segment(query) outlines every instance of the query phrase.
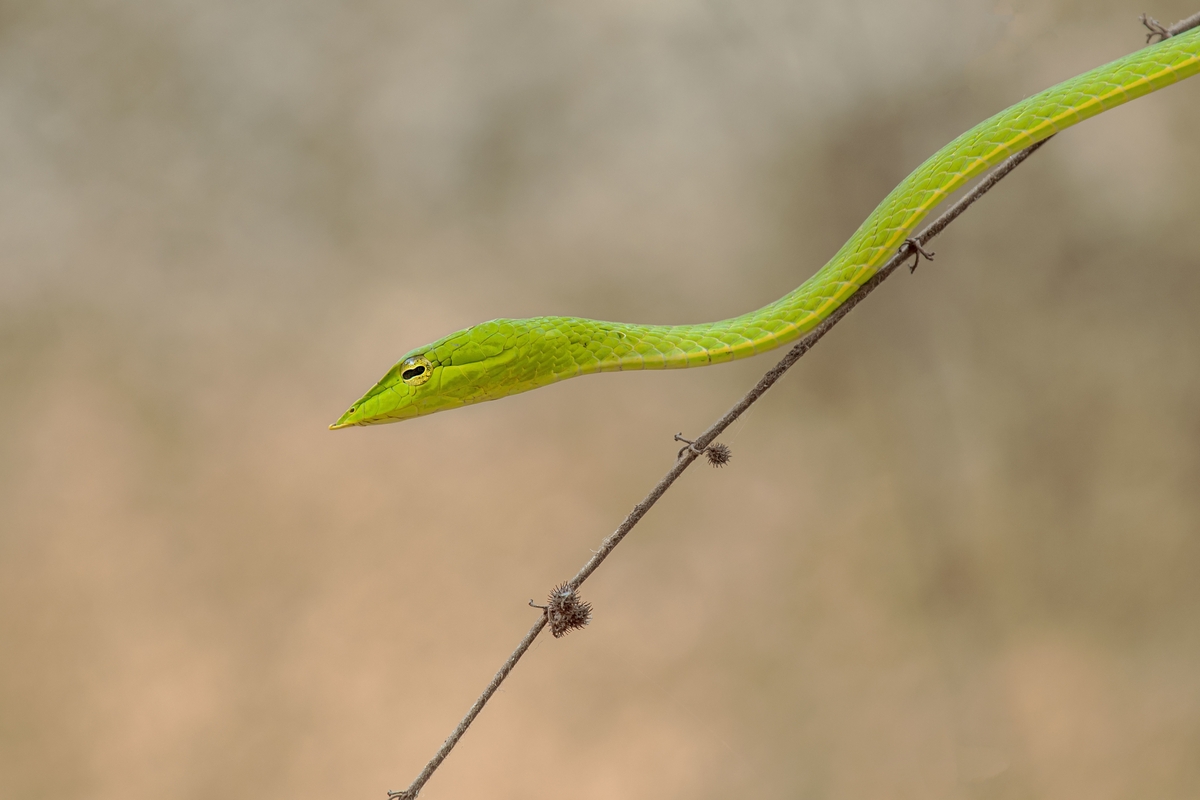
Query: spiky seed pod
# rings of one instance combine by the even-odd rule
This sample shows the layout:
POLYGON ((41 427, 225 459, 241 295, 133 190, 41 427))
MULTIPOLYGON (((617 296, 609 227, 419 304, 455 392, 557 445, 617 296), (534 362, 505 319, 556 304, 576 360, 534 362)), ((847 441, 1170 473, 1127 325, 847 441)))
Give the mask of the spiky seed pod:
POLYGON ((709 445, 705 452, 708 462, 714 467, 722 467, 730 462, 732 455, 731 449, 723 443, 718 442, 709 445))
POLYGON ((549 596, 547 605, 544 612, 554 637, 559 639, 571 630, 584 627, 590 622, 592 607, 589 603, 582 601, 574 591, 565 583, 553 589, 549 596))

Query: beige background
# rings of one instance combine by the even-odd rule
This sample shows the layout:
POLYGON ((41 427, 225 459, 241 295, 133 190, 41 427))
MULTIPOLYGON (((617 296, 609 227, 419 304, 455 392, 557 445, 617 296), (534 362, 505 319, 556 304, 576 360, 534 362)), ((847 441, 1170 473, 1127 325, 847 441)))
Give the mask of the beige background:
MULTIPOLYGON (((816 270, 899 178, 957 133, 1023 96, 1141 46, 1140 10, 1171 21, 1199 10, 1191 2, 890 0, 545 3, 268 0, 47 0, 0 5, 0 612, 0 796, 7 798, 374 798, 407 785, 535 617, 525 602, 569 576, 673 460, 675 431, 699 432, 772 363, 769 358, 685 373, 606 375, 403 425, 331 433, 324 428, 406 349, 485 318, 557 312, 640 322, 703 322, 772 301, 816 270)), ((429 798, 1193 798, 1200 794, 1200 299, 1196 211, 1200 204, 1200 79, 1105 115, 1057 139, 937 242, 938 262, 888 282, 729 434, 733 465, 692 471, 585 588, 597 618, 586 632, 540 641, 423 795, 429 798)))

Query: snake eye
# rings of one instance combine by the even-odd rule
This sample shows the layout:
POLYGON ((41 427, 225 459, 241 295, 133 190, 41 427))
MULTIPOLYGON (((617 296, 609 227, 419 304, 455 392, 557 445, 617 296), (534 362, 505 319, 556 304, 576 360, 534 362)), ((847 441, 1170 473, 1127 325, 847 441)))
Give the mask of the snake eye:
POLYGON ((417 386, 426 382, 431 376, 432 365, 424 356, 412 356, 401 363, 401 379, 410 386, 417 386))

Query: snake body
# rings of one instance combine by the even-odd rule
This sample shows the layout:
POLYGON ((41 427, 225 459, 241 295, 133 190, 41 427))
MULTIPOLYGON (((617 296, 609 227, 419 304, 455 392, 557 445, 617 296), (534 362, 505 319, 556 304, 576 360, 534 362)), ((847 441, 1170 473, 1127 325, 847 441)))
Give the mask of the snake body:
POLYGON ((1012 106, 962 134, 913 171, 882 202, 824 267, 793 291, 761 309, 724 321, 686 325, 639 325, 554 316, 489 321, 455 333, 408 353, 330 428, 392 422, 515 394, 576 376, 609 371, 680 368, 720 363, 761 353, 794 340, 821 322, 868 280, 910 236, 924 217, 955 190, 1018 151, 1088 118, 1200 72, 1200 28, 1146 48, 1061 83, 1012 106))

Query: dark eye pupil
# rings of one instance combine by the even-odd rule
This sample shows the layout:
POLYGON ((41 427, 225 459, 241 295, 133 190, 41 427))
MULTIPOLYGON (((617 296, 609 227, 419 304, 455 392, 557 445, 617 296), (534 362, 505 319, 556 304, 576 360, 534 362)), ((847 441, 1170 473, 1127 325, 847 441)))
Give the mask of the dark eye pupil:
POLYGON ((417 366, 409 369, 402 372, 402 379, 409 380, 424 374, 426 368, 422 365, 417 366))

